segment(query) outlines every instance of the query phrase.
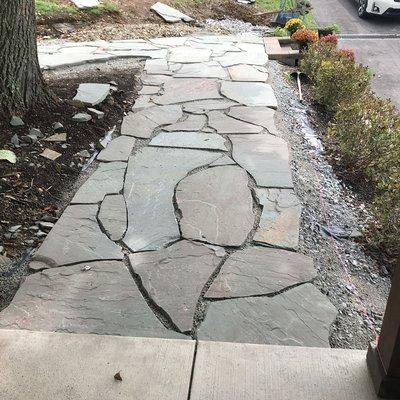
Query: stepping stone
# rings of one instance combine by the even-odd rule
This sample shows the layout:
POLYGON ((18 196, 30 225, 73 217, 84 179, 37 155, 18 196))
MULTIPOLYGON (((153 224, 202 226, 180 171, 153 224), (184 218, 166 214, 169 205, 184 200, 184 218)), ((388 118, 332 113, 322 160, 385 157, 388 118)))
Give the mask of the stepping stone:
POLYGON ((238 103, 232 101, 227 99, 223 99, 219 100, 203 100, 186 103, 182 104, 183 110, 187 112, 198 114, 203 114, 208 111, 215 110, 224 110, 236 105, 238 105, 238 103))
POLYGON ((178 223, 176 219, 173 201, 175 187, 188 173, 194 169, 211 163, 221 156, 217 153, 198 150, 148 147, 143 149, 130 158, 125 180, 124 193, 128 211, 128 228, 123 241, 132 251, 158 250, 180 238, 180 233, 178 223))
POLYGON ((207 114, 209 118, 209 126, 217 130, 218 134, 232 134, 255 133, 262 133, 262 127, 247 123, 230 117, 220 111, 212 111, 207 114))
POLYGON ((110 92, 110 84, 86 83, 79 85, 76 96, 72 100, 83 102, 82 103, 94 106, 101 103, 106 99, 110 92))
POLYGON ((337 312, 335 308, 324 295, 319 292, 312 284, 304 284, 271 298, 265 297, 251 297, 212 302, 209 307, 206 317, 198 331, 198 339, 204 340, 267 344, 272 345, 319 347, 329 347, 329 328, 336 318, 337 312))
POLYGON ((267 134, 261 135, 231 135, 230 138, 233 146, 232 155, 233 159, 255 179, 257 185, 262 187, 279 188, 293 188, 293 184, 289 162, 289 153, 287 145, 283 139, 267 134))
POLYGON ((179 183, 176 190, 176 201, 182 216, 180 222, 182 237, 201 241, 222 246, 238 246, 242 245, 253 227, 255 216, 253 212, 253 205, 252 196, 248 184, 248 177, 244 170, 236 166, 222 166, 207 169, 188 176, 179 183))
POLYGON ((141 90, 138 93, 139 96, 144 95, 157 95, 160 91, 161 90, 160 87, 147 85, 148 86, 143 86, 141 90))
POLYGON ((149 146, 162 147, 190 148, 195 149, 201 149, 216 150, 227 151, 225 144, 225 139, 220 135, 211 133, 195 132, 167 132, 163 131, 150 141, 149 146))
POLYGON ((228 75, 224 68, 223 69, 219 63, 211 62, 207 63, 203 63, 185 64, 174 74, 174 77, 185 78, 213 78, 226 79, 228 75))
POLYGON ((153 252, 146 252, 131 254, 129 260, 133 270, 139 276, 144 287, 150 298, 161 308, 166 312, 176 326, 183 332, 191 331, 197 304, 203 288, 222 259, 216 256, 214 251, 206 246, 188 241, 180 241, 167 248, 153 252))
POLYGON ((230 157, 225 155, 209 165, 210 167, 219 166, 232 165, 236 165, 236 164, 230 157))
POLYGON ((164 59, 166 58, 168 53, 166 49, 152 50, 139 50, 134 49, 130 50, 124 50, 120 49, 122 50, 107 50, 107 53, 118 58, 123 58, 140 57, 154 59, 164 59))
POLYGON ((216 58, 214 60, 219 62, 223 67, 229 67, 242 64, 260 66, 265 66, 268 62, 268 58, 267 54, 258 53, 254 52, 242 52, 238 53, 234 52, 229 52, 224 55, 216 58))
POLYGON ((276 109, 277 107, 277 101, 273 89, 269 84, 256 82, 234 82, 224 81, 221 85, 221 93, 228 98, 246 106, 261 106, 270 107, 276 109))
POLYGON ((209 62, 211 54, 211 50, 207 49, 200 49, 194 48, 187 46, 182 46, 178 47, 174 47, 170 49, 168 60, 171 63, 198 63, 209 62))
POLYGON ((148 75, 144 74, 141 76, 141 80, 144 85, 148 85, 159 86, 164 84, 168 81, 174 79, 170 76, 164 75, 148 75))
POLYGON ((99 0, 71 0, 79 9, 83 9, 96 7, 100 6, 100 4, 99 0))
POLYGON ((192 18, 173 8, 160 2, 158 2, 149 8, 155 12, 162 18, 167 22, 173 23, 182 21, 186 22, 190 22, 194 21, 193 18, 192 18))
POLYGON ((96 203, 101 202, 106 194, 118 194, 123 188, 124 177, 127 166, 127 164, 123 162, 110 162, 108 163, 101 163, 98 168, 87 180, 80 188, 72 199, 71 204, 96 203))
POLYGON ((30 269, 37 270, 82 262, 112 259, 116 260, 124 258, 120 247, 114 243, 100 230, 97 220, 98 205, 73 205, 66 208, 64 212, 33 257, 29 265, 30 269))
POLYGON ((155 104, 152 99, 153 96, 151 95, 141 95, 136 99, 134 104, 132 107, 132 111, 136 112, 147 108, 153 107, 156 105, 155 104))
POLYGON ((167 330, 156 317, 143 298, 128 270, 122 262, 114 261, 97 261, 89 263, 82 263, 77 265, 46 270, 33 275, 27 276, 10 305, 0 315, 0 327, 8 329, 21 329, 39 331, 105 335, 158 337, 173 338, 186 338, 184 336, 172 331, 167 330))
POLYGON ((268 73, 261 72, 254 67, 250 65, 239 65, 233 66, 228 68, 229 73, 231 78, 231 80, 235 81, 266 82, 268 78, 268 73))
POLYGON ((267 107, 252 107, 240 106, 236 106, 229 109, 228 115, 234 118, 250 123, 261 126, 268 130, 269 133, 273 135, 279 135, 275 124, 274 118, 275 114, 275 110, 267 107))
POLYGON ((160 50, 159 47, 155 46, 152 44, 144 40, 123 40, 121 41, 116 41, 106 42, 105 48, 106 46, 107 50, 140 50, 144 51, 153 50, 153 51, 160 50))
POLYGON ((205 115, 187 115, 187 116, 186 120, 167 126, 163 129, 166 131, 198 131, 202 129, 206 124, 207 123, 207 119, 205 115))
POLYGON ((135 113, 129 113, 123 120, 121 128, 121 134, 124 135, 134 136, 140 138, 150 138, 156 128, 163 125, 174 124, 183 116, 182 107, 177 105, 170 105, 166 106, 158 106, 150 107, 135 113))
POLYGON ((150 39, 149 41, 154 44, 160 46, 168 46, 166 47, 175 46, 182 46, 187 42, 188 38, 189 37, 162 37, 158 38, 150 39))
POLYGON ((220 272, 206 293, 205 297, 210 298, 227 298, 244 297, 260 295, 269 295, 298 284, 311 281, 317 276, 316 271, 313 266, 313 260, 309 257, 293 252, 257 246, 253 246, 235 252, 228 258, 222 267, 220 272))
POLYGON ((145 67, 145 71, 150 75, 171 75, 172 73, 169 68, 168 66, 168 62, 164 59, 152 59, 150 60, 146 60, 145 67))
POLYGON ((219 86, 217 82, 211 79, 191 78, 174 78, 164 83, 164 89, 165 93, 161 96, 156 97, 152 100, 157 104, 163 105, 181 103, 198 100, 209 100, 222 98, 219 92, 219 86))
POLYGON ((136 141, 133 137, 125 136, 119 136, 111 141, 105 149, 101 151, 96 160, 106 162, 119 161, 127 161, 134 147, 136 141))
POLYGON ((259 202, 263 207, 261 218, 257 229, 253 238, 254 241, 266 244, 271 246, 295 250, 298 248, 301 211, 301 206, 299 200, 292 190, 288 189, 261 189, 257 188, 255 191, 259 202))
POLYGON ((98 219, 105 232, 110 239, 114 241, 121 240, 126 230, 127 226, 127 214, 125 201, 123 195, 118 194, 116 195, 107 195, 101 204, 98 219))

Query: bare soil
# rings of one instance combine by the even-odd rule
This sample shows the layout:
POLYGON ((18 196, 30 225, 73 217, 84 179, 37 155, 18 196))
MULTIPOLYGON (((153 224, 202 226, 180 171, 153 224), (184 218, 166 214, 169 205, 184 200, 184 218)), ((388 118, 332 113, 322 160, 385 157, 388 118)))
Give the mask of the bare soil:
MULTIPOLYGON (((207 19, 236 19, 256 25, 269 25, 271 16, 253 5, 238 4, 235 0, 216 0, 188 2, 178 5, 172 0, 167 0, 163 2, 195 18, 195 22, 189 24, 185 23, 167 24, 158 16, 149 9, 156 2, 152 0, 112 0, 118 9, 118 13, 108 12, 100 14, 82 13, 68 15, 64 14, 39 16, 38 21, 38 31, 39 39, 58 38, 78 41, 103 39, 104 40, 160 37, 167 36, 183 36, 201 30, 203 22, 207 19)), ((224 33, 218 28, 217 33, 224 33)))

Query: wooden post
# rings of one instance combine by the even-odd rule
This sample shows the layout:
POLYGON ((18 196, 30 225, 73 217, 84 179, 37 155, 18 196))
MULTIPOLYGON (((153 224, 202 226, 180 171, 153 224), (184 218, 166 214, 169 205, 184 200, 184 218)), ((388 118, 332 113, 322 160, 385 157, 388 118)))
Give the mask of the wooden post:
POLYGON ((377 345, 370 345, 367 356, 367 363, 377 394, 384 399, 400 399, 400 267, 397 267, 392 281, 392 285, 384 317, 380 336, 377 345))

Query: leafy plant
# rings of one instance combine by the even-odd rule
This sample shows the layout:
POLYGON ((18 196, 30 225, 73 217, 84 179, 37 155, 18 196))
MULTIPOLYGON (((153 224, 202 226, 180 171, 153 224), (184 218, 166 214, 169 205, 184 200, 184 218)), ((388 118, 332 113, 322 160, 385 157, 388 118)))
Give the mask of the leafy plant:
POLYGON ((293 33, 302 28, 304 28, 303 22, 301 19, 297 18, 293 18, 288 21, 287 22, 284 28, 292 35, 293 33))
POLYGON ((291 38, 295 41, 301 43, 307 44, 308 43, 313 43, 317 41, 318 41, 318 35, 316 32, 306 28, 301 28, 292 34, 291 38))

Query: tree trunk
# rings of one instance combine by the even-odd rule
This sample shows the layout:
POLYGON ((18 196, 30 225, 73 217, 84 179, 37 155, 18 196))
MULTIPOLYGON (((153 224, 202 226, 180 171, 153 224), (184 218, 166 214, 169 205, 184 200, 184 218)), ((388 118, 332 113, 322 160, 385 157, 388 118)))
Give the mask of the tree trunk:
POLYGON ((27 111, 41 105, 52 105, 55 101, 55 97, 47 87, 42 75, 39 65, 37 49, 36 34, 35 0, 0 0, 0 96, 0 115, 23 114, 27 111))

